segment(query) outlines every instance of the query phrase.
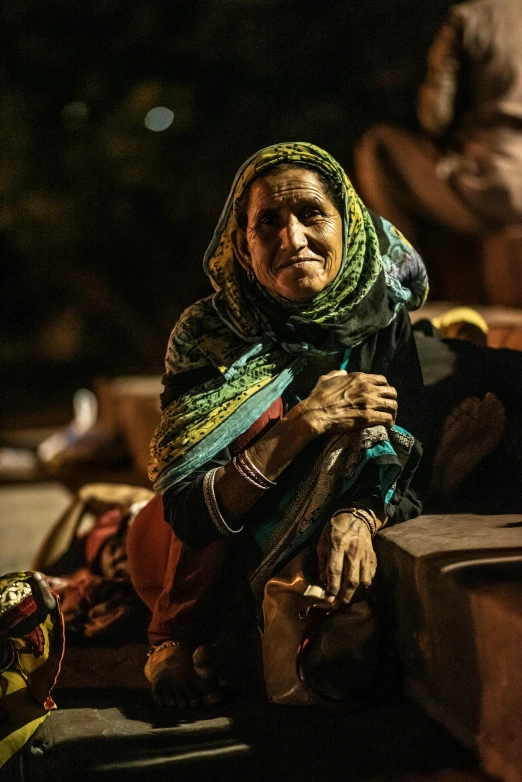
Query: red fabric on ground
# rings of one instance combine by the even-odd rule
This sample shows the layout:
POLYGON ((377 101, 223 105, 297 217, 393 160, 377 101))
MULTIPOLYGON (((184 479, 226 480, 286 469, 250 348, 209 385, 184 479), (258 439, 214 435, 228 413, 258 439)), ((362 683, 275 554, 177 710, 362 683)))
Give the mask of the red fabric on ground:
POLYGON ((123 516, 122 510, 118 508, 114 508, 103 513, 97 520, 94 529, 87 535, 85 546, 85 555, 88 563, 92 563, 103 545, 107 538, 117 533, 123 516))

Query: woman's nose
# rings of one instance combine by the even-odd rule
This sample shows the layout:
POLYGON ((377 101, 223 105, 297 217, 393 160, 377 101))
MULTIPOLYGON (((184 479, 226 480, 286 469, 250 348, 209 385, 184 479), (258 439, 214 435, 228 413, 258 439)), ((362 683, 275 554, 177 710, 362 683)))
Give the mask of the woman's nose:
POLYGON ((295 251, 307 246, 307 239, 303 224, 296 218, 293 214, 282 228, 280 233, 281 239, 281 249, 288 249, 295 251))

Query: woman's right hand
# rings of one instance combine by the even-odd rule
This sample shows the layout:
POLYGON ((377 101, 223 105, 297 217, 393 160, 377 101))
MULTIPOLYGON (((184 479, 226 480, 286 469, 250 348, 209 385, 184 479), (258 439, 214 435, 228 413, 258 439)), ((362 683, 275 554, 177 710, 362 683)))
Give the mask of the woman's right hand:
POLYGON ((394 424, 398 407, 396 389, 389 385, 384 376, 359 372, 349 373, 345 370, 335 370, 319 378, 319 379, 309 396, 300 402, 298 406, 301 413, 317 435, 328 433, 339 433, 379 425, 389 428, 394 424))

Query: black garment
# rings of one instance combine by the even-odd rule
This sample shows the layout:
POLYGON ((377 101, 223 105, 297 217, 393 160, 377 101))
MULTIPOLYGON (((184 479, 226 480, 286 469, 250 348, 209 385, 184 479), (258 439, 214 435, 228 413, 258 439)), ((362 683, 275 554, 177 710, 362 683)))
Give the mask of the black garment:
POLYGON ((471 397, 483 397, 488 392, 493 392, 502 400, 508 413, 520 410, 522 402, 522 355, 520 351, 474 344, 462 339, 441 339, 436 329, 428 321, 420 321, 414 325, 414 336, 421 365, 425 388, 433 411, 434 433, 437 438, 445 420, 452 409, 465 399, 471 397))
MULTIPOLYGON (((388 524, 395 524, 420 514, 425 480, 422 469, 411 483, 412 471, 409 466, 416 466, 422 452, 421 442, 429 437, 430 418, 425 401, 420 367, 407 312, 403 308, 389 326, 373 335, 351 351, 349 371, 384 375, 390 384, 397 389, 399 409, 397 423, 416 437, 416 443, 410 461, 401 478, 390 509, 388 524)), ((232 457, 227 447, 177 485, 167 490, 163 496, 165 518, 179 538, 189 546, 203 546, 219 538, 220 534, 211 519, 204 500, 202 487, 204 475, 211 469, 226 464, 232 457)), ((261 496, 249 513, 249 524, 261 519, 285 492, 285 471, 278 478, 277 486, 261 496)), ((379 487, 360 482, 348 497, 339 497, 339 509, 351 501, 368 499, 379 487)), ((296 390, 301 390, 303 378, 297 379, 283 394, 284 407, 287 411, 299 401, 296 390)), ((327 368, 309 366, 306 371, 315 375, 306 384, 311 388, 327 368)))
POLYGON ((522 512, 522 451, 518 445, 522 440, 522 352, 515 350, 494 348, 475 344, 462 339, 441 339, 438 332, 429 321, 423 320, 415 324, 413 331, 421 365, 426 395, 432 415, 433 436, 423 459, 425 471, 430 472, 433 455, 442 434, 444 423, 453 409, 465 399, 472 397, 482 398, 489 392, 496 394, 504 404, 506 415, 505 435, 497 448, 484 459, 466 480, 456 496, 443 502, 433 498, 427 502, 426 513, 470 513, 493 514, 522 512))

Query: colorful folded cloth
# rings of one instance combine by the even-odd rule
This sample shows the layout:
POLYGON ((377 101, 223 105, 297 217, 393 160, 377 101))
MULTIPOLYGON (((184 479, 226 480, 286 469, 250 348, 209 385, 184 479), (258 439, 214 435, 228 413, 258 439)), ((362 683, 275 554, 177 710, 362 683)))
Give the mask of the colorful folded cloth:
POLYGON ((59 602, 52 593, 44 576, 40 572, 22 571, 0 576, 0 768, 31 738, 36 729, 46 718, 50 710, 56 708, 51 693, 59 673, 64 650, 63 622, 59 602))

